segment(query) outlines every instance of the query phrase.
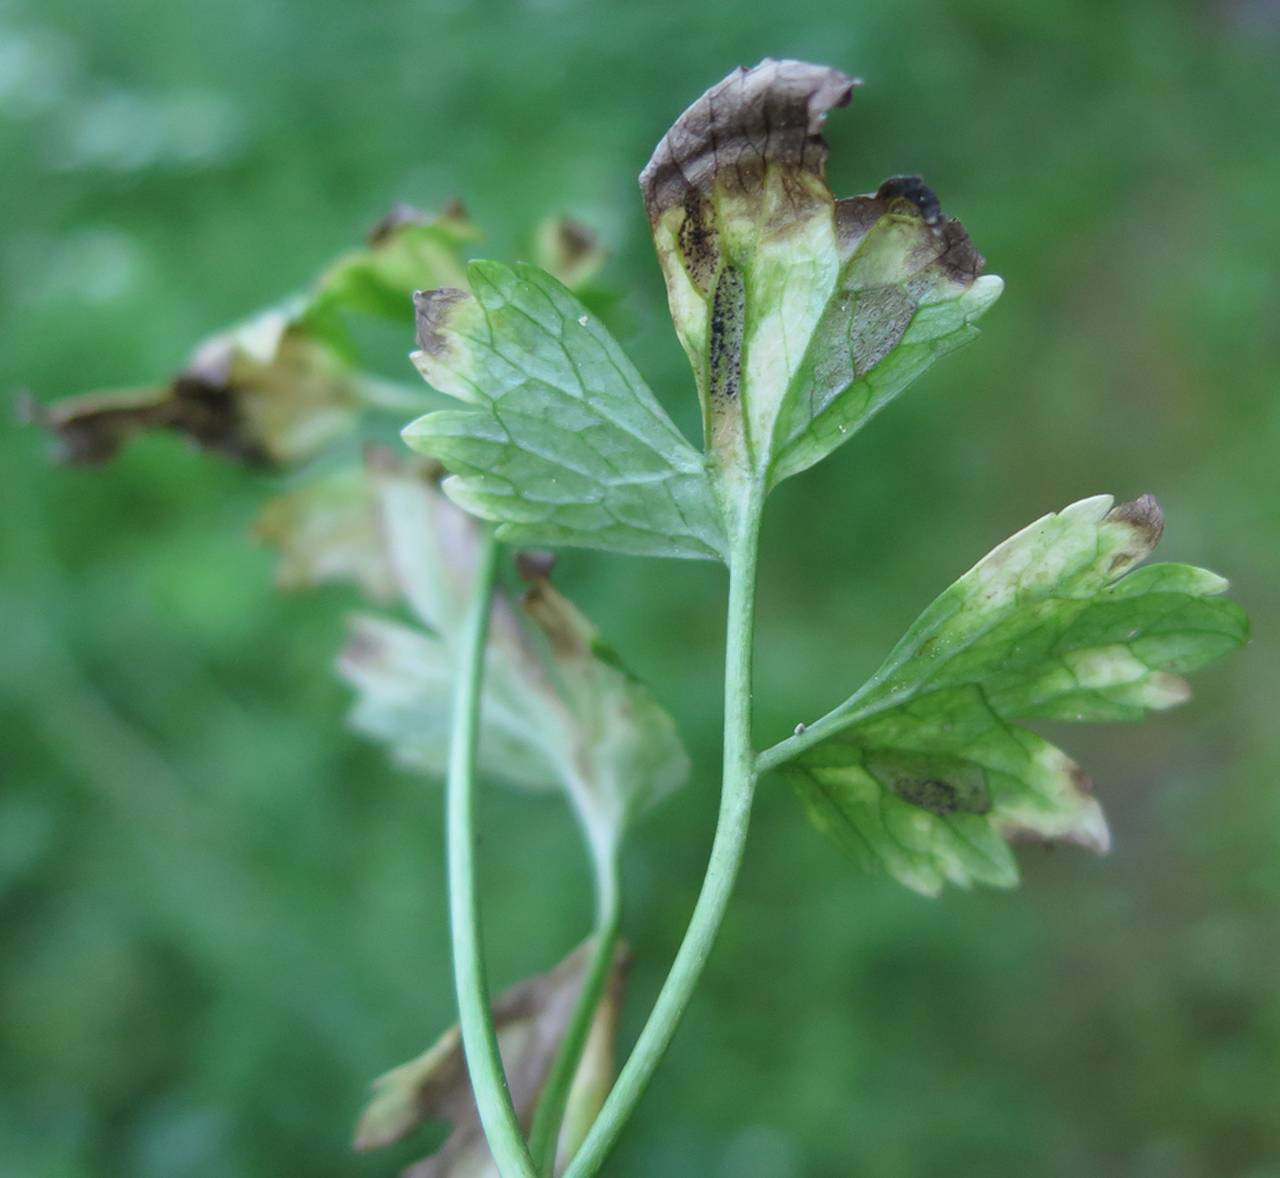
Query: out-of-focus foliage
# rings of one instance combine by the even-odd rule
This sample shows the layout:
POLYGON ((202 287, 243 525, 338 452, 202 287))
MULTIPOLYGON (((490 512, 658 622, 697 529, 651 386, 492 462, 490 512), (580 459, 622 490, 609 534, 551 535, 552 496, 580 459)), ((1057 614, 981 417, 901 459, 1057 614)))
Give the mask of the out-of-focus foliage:
MULTIPOLYGON (((446 1120, 455 1127, 439 1152, 410 1166, 404 1173, 410 1178, 500 1178, 485 1140, 467 1072, 459 1028, 454 1025, 423 1053, 377 1078, 355 1134, 355 1149, 376 1149, 401 1140, 426 1120, 446 1120)), ((514 1107, 523 1124, 528 1125, 571 1017, 590 959, 588 941, 550 971, 516 983, 493 1001, 493 1018, 514 1107)), ((571 1086, 565 1122, 559 1138, 560 1170, 578 1149, 613 1080, 613 1041, 627 968, 627 951, 621 947, 614 957, 604 997, 594 1017, 585 1050, 571 1086)))
MULTIPOLYGON (((525 589, 515 596, 504 585, 496 588, 481 706, 480 770, 491 779, 538 790, 562 790, 602 868, 612 861, 632 820, 687 780, 690 764, 671 716, 621 663, 590 622, 552 583, 550 554, 530 551, 515 558, 525 589)), ((371 567, 386 563, 414 620, 410 623, 368 614, 353 617, 337 669, 357 694, 350 718, 353 727, 383 743, 394 760, 443 781, 448 761, 456 649, 483 542, 482 525, 447 498, 436 481, 440 471, 375 450, 365 471, 376 509, 364 525, 380 546, 371 567)), ((330 509, 330 527, 344 557, 348 546, 346 518, 330 509)), ((305 527, 287 538, 298 544, 308 540, 305 527)), ((363 580, 365 568, 352 571, 363 580)))
MULTIPOLYGON (((766 522, 757 703, 761 744, 838 703, 856 671, 870 672, 940 580, 1034 516, 1099 487, 1157 494, 1170 518, 1163 553, 1225 571, 1254 621, 1254 647, 1198 679, 1195 707, 1070 737, 1111 818, 1112 856, 1022 851, 1023 890, 921 900, 863 876, 815 840, 778 779, 763 788, 739 898, 688 1023, 610 1172, 762 1178, 1111 1175, 1124 1178, 1276 1178, 1280 869, 1280 741, 1275 724, 1280 536, 1275 509, 1280 163, 1274 89, 1280 18, 1271 0, 1139 0, 1131 4, 916 0, 895 6, 598 4, 264 4, 89 6, 51 0, 0 7, 1 388, 31 387, 41 399, 179 369, 191 344, 306 280, 396 198, 438 208, 455 193, 490 236, 473 251, 539 262, 540 221, 566 210, 597 229, 615 257, 594 283, 619 292, 603 317, 688 436, 699 427, 634 176, 678 111, 731 66, 770 54, 824 61, 867 79, 853 107, 828 125, 833 191, 861 192, 893 173, 923 172, 1008 285, 979 342, 934 371, 845 451, 774 493, 766 522)), ((106 472, 51 467, 40 437, 5 424, 0 880, 5 962, 0 988, 0 1158, 23 1176, 383 1175, 425 1153, 445 1127, 367 1156, 346 1149, 368 1083, 453 1021, 443 921, 438 795, 345 728, 346 692, 328 672, 356 593, 338 585, 301 598, 275 594, 271 554, 245 543, 268 479, 190 453, 173 438, 137 442, 106 472)), ((721 574, 710 562, 662 565, 569 553, 556 575, 678 717, 695 755, 695 784, 639 824, 627 862, 628 934, 638 955, 622 1037, 633 1033, 684 924, 704 862, 718 770, 721 574)), ((589 888, 562 808, 496 789, 484 794, 486 910, 497 987, 558 961, 589 920, 589 888)), ((407 381, 408 325, 386 324, 357 341, 407 381)))

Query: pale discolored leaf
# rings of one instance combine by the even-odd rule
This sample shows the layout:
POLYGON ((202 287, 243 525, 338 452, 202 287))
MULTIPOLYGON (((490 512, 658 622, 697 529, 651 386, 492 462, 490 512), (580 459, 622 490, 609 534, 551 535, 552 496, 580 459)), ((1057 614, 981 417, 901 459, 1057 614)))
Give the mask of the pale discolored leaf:
POLYGON ((690 106, 661 141, 640 180, 666 282, 671 313, 697 379, 708 442, 721 466, 752 472, 774 484, 823 458, 944 353, 972 338, 972 324, 1000 294, 1000 279, 979 277, 984 263, 957 220, 943 217, 935 195, 916 177, 892 177, 874 195, 835 201, 825 182, 827 148, 820 131, 829 110, 847 104, 858 81, 839 71, 802 62, 765 60, 753 68, 736 70, 690 106))
MULTIPOLYGON (((563 789, 597 851, 614 846, 633 816, 683 783, 690 764, 671 717, 601 641, 595 627, 549 582, 550 562, 525 554, 518 563, 528 588, 517 596, 500 587, 495 595, 481 709, 480 767, 488 776, 526 789, 563 789)), ((350 720, 357 729, 387 744, 399 762, 441 776, 446 766, 455 641, 468 601, 481 546, 480 524, 442 494, 434 468, 373 450, 367 462, 368 487, 377 507, 376 533, 385 548, 385 560, 399 592, 424 628, 372 617, 354 618, 338 670, 358 693, 350 720)))
MULTIPOLYGON (((438 1152, 406 1168, 404 1178, 496 1178, 497 1174, 484 1139, 466 1071, 459 1031, 454 1026, 422 1055, 374 1080, 374 1094, 357 1127, 355 1148, 372 1150, 399 1140, 425 1122, 443 1120, 452 1123, 453 1131, 438 1152)), ((575 1007, 591 950, 589 941, 549 972, 517 983, 494 1000, 492 1009, 502 1057, 516 1114, 527 1127, 575 1007)), ((602 1099, 612 1082, 612 1041, 623 996, 629 960, 627 950, 620 946, 571 1091, 568 1128, 589 1104, 602 1099)), ((578 1144, 567 1136, 561 1140, 567 1154, 578 1144)))
POLYGON ((331 582, 354 582, 373 601, 387 601, 395 594, 396 584, 378 518, 377 502, 368 478, 360 468, 344 468, 313 479, 267 501, 257 519, 254 530, 256 537, 274 546, 280 554, 275 580, 282 589, 301 589, 331 582))
POLYGON ((601 270, 607 258, 607 253, 593 230, 570 217, 545 218, 538 226, 534 238, 533 260, 535 265, 553 276, 571 290, 577 290, 590 282, 601 270))
MULTIPOLYGON (((349 619, 347 639, 337 662, 337 672, 357 693, 348 721, 355 730, 383 744, 396 763, 441 778, 448 764, 453 689, 456 661, 450 646, 433 634, 395 620, 356 614, 349 619)), ((501 686, 487 684, 483 700, 479 763, 481 774, 514 786, 539 791, 553 791, 559 784, 558 768, 526 709, 507 707, 501 686)))
POLYGON ((1131 571, 1155 549, 1164 523, 1151 496, 1115 506, 1110 496, 1097 496, 1042 518, 999 546, 927 608, 868 683, 806 735, 792 738, 795 754, 786 768, 816 822, 869 865, 880 867, 915 889, 935 893, 944 881, 1008 884, 1017 880, 1011 859, 993 840, 1020 836, 1077 842, 1101 851, 1107 844, 1106 828, 1085 776, 1063 753, 1012 722, 1025 719, 1126 720, 1185 701, 1190 691, 1182 675, 1243 644, 1248 622, 1236 604, 1221 597, 1227 583, 1213 573, 1183 565, 1155 565, 1131 571))
POLYGON ((592 623, 550 583, 549 577, 539 570, 527 575, 531 583, 519 603, 522 615, 531 621, 545 642, 555 692, 542 694, 540 710, 557 736, 559 772, 594 843, 603 847, 617 838, 633 817, 677 789, 688 777, 690 764, 671 715, 660 706, 646 686, 633 676, 602 640, 592 623))
POLYGON ((418 350, 413 359, 428 382, 466 407, 429 413, 403 431, 410 446, 439 460, 453 475, 445 488, 469 512, 499 524, 498 537, 516 543, 587 546, 643 555, 713 558, 724 552, 723 526, 703 457, 688 444, 607 331, 560 282, 533 267, 475 261, 467 270, 473 294, 445 288, 418 295, 418 350))
POLYGON ((35 413, 36 420, 58 436, 64 461, 91 465, 112 459, 122 444, 139 433, 157 429, 179 433, 203 449, 254 465, 291 465, 309 458, 353 429, 364 397, 361 382, 343 356, 326 342, 310 337, 297 326, 292 311, 273 309, 203 343, 168 387, 152 390, 91 393, 65 399, 35 413))

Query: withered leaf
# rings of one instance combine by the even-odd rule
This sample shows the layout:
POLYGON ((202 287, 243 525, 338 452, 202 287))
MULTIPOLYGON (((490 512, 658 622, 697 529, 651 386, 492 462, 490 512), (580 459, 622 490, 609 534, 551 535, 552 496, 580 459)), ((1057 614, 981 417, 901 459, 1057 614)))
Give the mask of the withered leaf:
POLYGON ((640 180, 666 282, 671 313, 697 379, 708 442, 723 466, 754 472, 774 484, 817 461, 844 440, 942 354, 971 337, 971 325, 1000 292, 999 279, 980 277, 983 262, 957 221, 943 217, 936 197, 917 176, 885 180, 875 195, 835 201, 825 182, 828 149, 820 130, 829 110, 848 103, 857 81, 837 70, 806 63, 766 59, 752 69, 737 69, 689 107, 659 144, 640 180))
MULTIPOLYGON (((363 412, 386 405, 389 386, 362 370, 344 317, 353 314, 375 314, 412 321, 412 292, 424 285, 464 280, 463 251, 476 235, 459 208, 432 218, 407 206, 398 206, 375 227, 368 246, 343 257, 329 267, 311 289, 197 345, 184 367, 165 384, 153 388, 89 393, 46 405, 28 404, 27 417, 55 433, 63 460, 90 465, 111 459, 125 442, 140 433, 157 430, 182 434, 200 448, 246 463, 284 467, 304 462, 355 431, 363 412)), ((399 413, 408 413, 403 391, 393 401, 399 413)))
MULTIPOLYGON (((690 765, 671 717, 603 644, 591 623, 549 582, 550 561, 522 555, 518 560, 529 588, 517 599, 500 588, 495 597, 482 706, 481 766, 488 775, 523 788, 563 789, 598 851, 613 846, 635 814, 682 784, 690 765)), ((354 619, 338 670, 359 692, 351 720, 358 729, 386 743, 400 762, 440 775, 446 764, 454 644, 467 603, 481 544, 479 523, 443 495, 429 467, 374 451, 368 472, 389 568, 400 593, 426 629, 365 616, 354 619)))
MULTIPOLYGON (((446 1120, 455 1127, 439 1151, 404 1170, 405 1178, 488 1178, 497 1174, 484 1139, 466 1070, 459 1031, 456 1025, 420 1056, 374 1080, 374 1094, 358 1125, 354 1146, 363 1151, 394 1143, 428 1120, 446 1120)), ((517 983, 495 999, 492 1009, 504 1065, 516 1114, 527 1127, 578 999, 592 945, 588 941, 551 971, 517 983)), ((573 1086, 560 1148, 565 1159, 580 1141, 581 1121, 607 1092, 613 1078, 612 1045, 630 958, 625 947, 619 947, 573 1086)))

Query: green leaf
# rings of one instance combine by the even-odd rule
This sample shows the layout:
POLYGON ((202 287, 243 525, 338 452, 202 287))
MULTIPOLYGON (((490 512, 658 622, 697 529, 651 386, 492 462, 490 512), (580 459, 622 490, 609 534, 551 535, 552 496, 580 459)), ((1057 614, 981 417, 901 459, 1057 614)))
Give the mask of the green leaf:
POLYGON ((1042 518, 999 546, 927 608, 864 688, 790 745, 797 751, 788 771, 816 822, 869 865, 882 868, 910 887, 932 894, 945 882, 1010 884, 1016 879, 1011 858, 995 842, 1018 836, 1074 841, 1101 851, 1107 846, 1106 826, 1083 773, 1063 753, 1012 722, 1020 719, 1129 720, 1186 700, 1190 690, 1182 676, 1244 643, 1248 624, 1239 606, 1221 597, 1227 582, 1208 571, 1181 565, 1156 565, 1130 572, 1156 547, 1164 523, 1152 497, 1114 506, 1110 496, 1097 496, 1042 518))
MULTIPOLYGON (((454 1130, 437 1152, 404 1171, 415 1178, 497 1178, 498 1172, 490 1157, 468 1079, 459 1031, 455 1025, 419 1056, 373 1081, 373 1095, 359 1122, 354 1143, 357 1150, 375 1149, 397 1142, 428 1120, 451 1121, 454 1130)), ((559 1046, 571 1019, 590 955, 591 943, 586 942, 549 972, 518 982, 495 999, 492 1008, 502 1057, 517 1115, 527 1127, 559 1046)), ((613 1041, 625 988, 629 954, 620 946, 571 1091, 569 1111, 561 1139, 559 1172, 580 1141, 581 1121, 601 1104, 613 1080, 613 1041)))
POLYGON ((1017 883, 1017 868, 1003 839, 1020 837, 1074 842, 1102 852, 1110 843, 1101 810, 1089 793, 1087 778, 1069 758, 1035 734, 1003 723, 987 704, 979 689, 971 687, 934 692, 869 718, 805 752, 787 771, 814 823, 868 869, 881 870, 912 889, 932 896, 948 881, 966 887, 975 882, 1007 887, 1017 883))
POLYGON ((439 460, 455 476, 446 483, 447 493, 468 511, 499 524, 499 538, 516 543, 581 545, 643 555, 708 558, 724 554, 723 526, 703 458, 684 439, 610 335, 557 280, 531 267, 477 261, 467 269, 474 296, 459 290, 436 290, 419 295, 417 367, 433 386, 467 404, 463 409, 432 412, 410 425, 403 433, 410 446, 439 460))
POLYGON ((751 70, 738 69, 694 103, 662 139, 640 180, 667 286, 672 315, 697 379, 708 443, 722 469, 753 472, 773 485, 826 456, 942 355, 973 337, 973 323, 1000 294, 1000 279, 979 277, 984 263, 957 220, 943 217, 936 196, 915 176, 886 180, 874 195, 836 201, 824 181, 827 147, 819 132, 829 110, 849 103, 856 81, 838 71, 801 62, 765 60, 751 70))
POLYGON ((481 237, 461 206, 454 202, 436 217, 401 202, 369 230, 365 247, 338 258, 323 274, 313 290, 302 315, 311 321, 323 321, 333 313, 364 313, 411 322, 413 318, 413 292, 425 285, 452 284, 464 281, 463 249, 481 237))
MULTIPOLYGON (((517 562, 528 587, 518 597, 501 588, 495 598, 481 709, 480 764, 484 774, 521 788, 564 791, 597 851, 604 852, 617 843, 633 816, 684 783, 690 764, 671 717, 603 644, 594 626, 549 582, 549 559, 525 553, 517 562)), ((387 619, 355 617, 338 671, 358 691, 350 722, 359 730, 387 744, 396 760, 439 777, 446 767, 456 638, 469 595, 480 548, 480 525, 441 493, 432 470, 372 451, 367 476, 378 510, 373 532, 386 547, 385 560, 401 594, 425 629, 387 619)))

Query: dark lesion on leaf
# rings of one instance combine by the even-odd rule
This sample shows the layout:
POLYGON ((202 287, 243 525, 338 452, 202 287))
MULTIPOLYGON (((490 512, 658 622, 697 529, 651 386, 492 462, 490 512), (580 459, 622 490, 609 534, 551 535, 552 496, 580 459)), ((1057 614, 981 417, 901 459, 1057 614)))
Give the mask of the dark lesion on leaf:
POLYGON ((600 248, 598 238, 594 230, 571 218, 565 216, 556 223, 556 239, 565 267, 570 267, 600 248))
POLYGON ((416 322, 416 340, 419 348, 429 355, 440 355, 446 350, 447 342, 443 333, 451 309, 472 297, 465 291, 454 288, 440 288, 440 289, 416 291, 413 296, 416 322))
POLYGON ((876 194, 877 199, 884 202, 900 197, 914 204, 924 222, 936 232, 940 231, 942 220, 942 212, 940 202, 933 190, 927 186, 920 175, 901 175, 888 178, 880 186, 876 194))
POLYGON ((918 219, 929 231, 929 235, 912 264, 917 271, 931 265, 939 266, 949 279, 968 286, 983 272, 986 258, 974 247, 960 220, 943 214, 938 196, 917 176, 896 176, 884 181, 875 194, 839 199, 835 204, 836 231, 842 255, 849 259, 881 218, 893 215, 918 219))
POLYGON ((450 197, 437 215, 433 215, 408 202, 396 201, 384 215, 374 222, 367 232, 365 239, 367 246, 374 248, 384 245, 395 237, 402 228, 430 225, 442 221, 467 222, 469 218, 466 208, 458 198, 450 197))
POLYGON ((1078 765, 1072 764, 1068 770, 1073 786, 1082 794, 1092 794, 1094 790, 1094 780, 1078 765))
POLYGON ((383 244, 393 237, 403 227, 430 224, 431 218, 426 212, 407 202, 396 201, 387 213, 374 222, 366 234, 366 244, 372 248, 383 244))
POLYGON ((746 291, 741 273, 733 267, 724 267, 716 286, 709 325, 708 362, 709 387, 713 400, 728 401, 736 399, 740 390, 743 340, 746 310, 746 291))
POLYGON ((680 254, 690 279, 704 294, 708 293, 718 268, 720 255, 717 230, 714 221, 714 210, 711 202, 696 191, 690 190, 684 201, 684 216, 678 232, 678 239, 680 254))
POLYGON ((991 810, 991 801, 980 783, 958 781, 954 783, 937 777, 916 778, 908 777, 896 777, 892 784, 893 792, 905 801, 938 816, 946 816, 957 812, 984 814, 991 810))
POLYGON ((545 550, 520 550, 515 553, 514 560, 517 572, 523 582, 532 586, 549 579, 556 563, 556 553, 545 550))

